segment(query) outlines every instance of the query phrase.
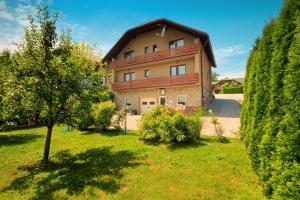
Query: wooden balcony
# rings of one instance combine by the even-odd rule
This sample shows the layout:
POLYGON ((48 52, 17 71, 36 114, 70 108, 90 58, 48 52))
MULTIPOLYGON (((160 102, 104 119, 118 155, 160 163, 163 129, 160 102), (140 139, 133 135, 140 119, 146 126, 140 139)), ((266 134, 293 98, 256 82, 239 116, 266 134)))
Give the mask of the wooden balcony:
POLYGON ((112 83, 111 85, 113 90, 127 90, 132 89, 153 88, 158 88, 168 86, 189 85, 191 85, 199 83, 199 74, 197 73, 190 73, 190 74, 175 76, 159 77, 155 78, 151 78, 136 80, 131 81, 121 82, 112 83))
POLYGON ((115 60, 110 63, 110 68, 114 69, 116 68, 120 68, 128 66, 136 65, 145 63, 150 62, 157 61, 165 59, 174 58, 176 57, 189 55, 196 54, 198 51, 198 45, 196 44, 189 44, 182 47, 164 50, 155 52, 145 55, 136 56, 131 58, 118 60, 115 60))

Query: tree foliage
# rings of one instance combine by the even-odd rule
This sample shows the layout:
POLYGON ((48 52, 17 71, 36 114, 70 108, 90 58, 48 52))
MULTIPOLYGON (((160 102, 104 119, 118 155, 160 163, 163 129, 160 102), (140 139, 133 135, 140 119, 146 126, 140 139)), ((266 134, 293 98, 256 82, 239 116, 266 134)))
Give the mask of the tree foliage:
POLYGON ((99 87, 94 87, 95 82, 102 79, 102 72, 100 69, 104 67, 96 63, 97 60, 93 53, 93 50, 86 44, 79 44, 72 41, 70 34, 70 30, 62 29, 60 33, 57 33, 56 23, 58 18, 58 13, 51 15, 48 10, 47 6, 42 4, 36 8, 36 12, 29 16, 28 20, 29 24, 25 29, 24 38, 18 46, 18 49, 14 56, 12 67, 12 75, 7 82, 6 92, 9 99, 16 99, 17 101, 10 101, 11 107, 16 108, 20 108, 28 114, 32 114, 32 112, 38 112, 40 117, 44 120, 48 129, 45 145, 43 160, 47 161, 49 157, 50 144, 53 126, 58 120, 62 112, 68 109, 71 104, 82 95, 86 89, 91 87, 98 88, 102 85, 95 85, 99 87), (22 103, 17 105, 18 101, 22 103))
POLYGON ((265 27, 261 37, 252 51, 248 60, 246 75, 246 81, 244 91, 245 98, 241 116, 241 124, 242 134, 254 169, 261 178, 265 195, 269 198, 276 199, 300 199, 300 112, 300 9, 300 2, 296 0, 287 0, 284 5, 278 18, 270 21, 265 27))

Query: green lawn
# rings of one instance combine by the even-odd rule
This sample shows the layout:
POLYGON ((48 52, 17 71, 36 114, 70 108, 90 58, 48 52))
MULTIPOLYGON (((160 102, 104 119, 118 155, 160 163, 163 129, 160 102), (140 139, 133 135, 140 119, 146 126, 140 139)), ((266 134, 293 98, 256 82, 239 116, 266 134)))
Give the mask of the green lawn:
POLYGON ((252 170, 242 142, 238 140, 232 140, 225 144, 219 143, 212 137, 202 137, 201 142, 192 145, 176 146, 146 144, 138 139, 138 136, 132 133, 126 135, 115 132, 105 133, 73 131, 63 133, 65 128, 57 125, 54 129, 51 146, 51 164, 43 167, 36 163, 42 157, 46 128, 40 128, 0 133, 0 199, 126 199, 131 200, 152 199, 250 199, 263 199, 258 180, 252 170))

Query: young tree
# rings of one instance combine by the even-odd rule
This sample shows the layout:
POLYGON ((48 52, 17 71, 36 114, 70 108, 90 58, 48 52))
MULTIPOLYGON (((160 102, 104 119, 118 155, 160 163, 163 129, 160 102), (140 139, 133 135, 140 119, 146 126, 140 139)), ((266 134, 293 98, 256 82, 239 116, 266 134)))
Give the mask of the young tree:
POLYGON ((49 155, 52 130, 62 110, 67 107, 69 102, 82 92, 83 85, 82 81, 86 80, 95 73, 99 73, 95 69, 95 64, 91 58, 93 57, 91 49, 86 45, 73 44, 70 35, 70 31, 62 30, 61 34, 57 34, 56 25, 58 14, 50 15, 47 5, 39 5, 34 16, 29 16, 29 24, 25 29, 24 41, 19 45, 18 54, 15 64, 16 83, 18 88, 22 88, 22 91, 25 91, 22 97, 34 105, 34 108, 39 112, 41 117, 46 121, 47 133, 44 150, 43 161, 48 161, 49 155))

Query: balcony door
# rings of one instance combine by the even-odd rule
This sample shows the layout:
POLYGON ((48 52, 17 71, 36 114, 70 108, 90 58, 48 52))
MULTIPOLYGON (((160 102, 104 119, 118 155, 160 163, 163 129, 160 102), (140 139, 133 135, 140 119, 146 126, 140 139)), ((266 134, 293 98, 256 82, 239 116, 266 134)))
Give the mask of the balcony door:
POLYGON ((156 101, 155 97, 141 97, 140 100, 140 110, 141 114, 145 113, 149 111, 155 107, 156 105, 156 101))

